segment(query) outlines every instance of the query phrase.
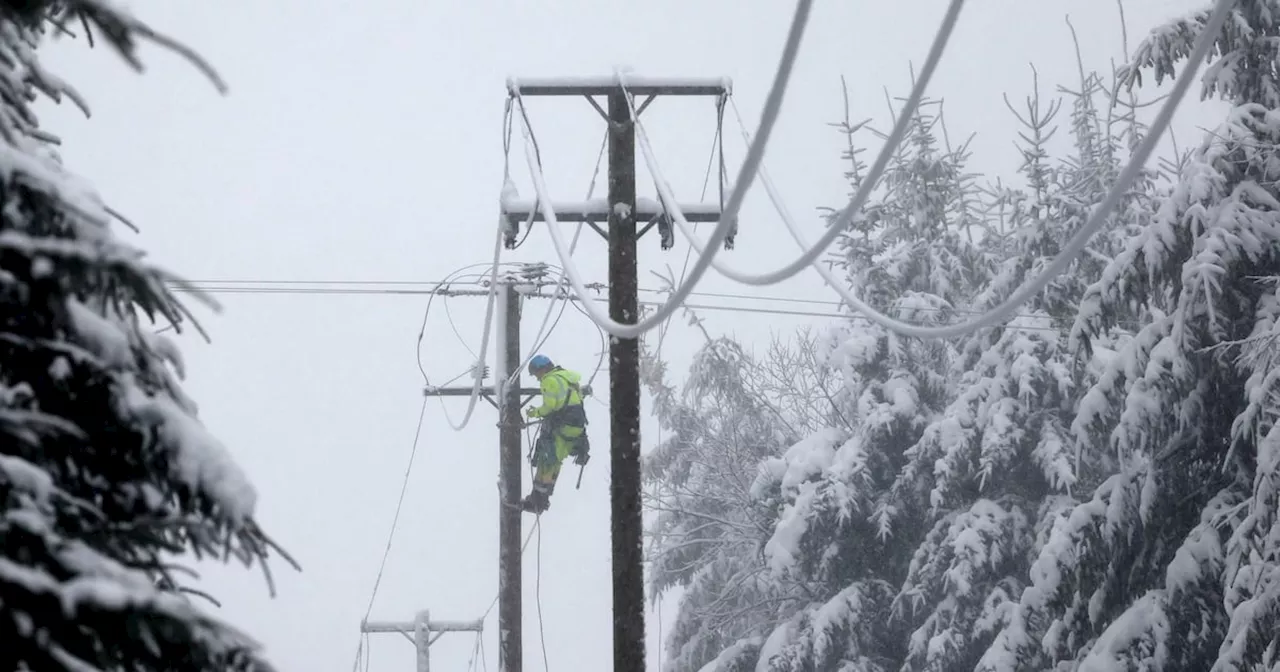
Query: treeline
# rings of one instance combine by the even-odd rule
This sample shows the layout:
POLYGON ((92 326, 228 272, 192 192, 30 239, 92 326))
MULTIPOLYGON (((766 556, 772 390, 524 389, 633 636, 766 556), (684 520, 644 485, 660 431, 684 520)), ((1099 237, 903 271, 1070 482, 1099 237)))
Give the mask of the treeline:
MULTIPOLYGON (((733 339, 709 337, 678 391, 651 350, 645 378, 667 437, 646 460, 646 502, 656 513, 649 546, 651 594, 684 588, 663 655, 671 672, 965 670, 1262 670, 1280 666, 1280 431, 1276 431, 1280 301, 1280 89, 1277 84, 1280 0, 1240 0, 1203 72, 1204 91, 1232 105, 1225 120, 1194 149, 1171 161, 1151 162, 1073 264, 1006 323, 948 341, 905 338, 857 316, 773 345, 759 358, 733 339)), ((1212 7, 1154 29, 1115 75, 1088 74, 1052 102, 1037 91, 1016 109, 1022 160, 1018 185, 984 183, 967 168, 968 149, 948 143, 937 104, 922 105, 868 206, 840 240, 831 258, 852 291, 883 313, 919 324, 948 324, 985 312, 1042 271, 1097 208, 1147 130, 1134 113, 1142 72, 1161 82, 1182 66, 1212 7), (1048 145, 1055 131, 1072 140, 1065 152, 1048 145)), ((857 150, 865 125, 845 122, 849 185, 855 190, 867 173, 857 150)))

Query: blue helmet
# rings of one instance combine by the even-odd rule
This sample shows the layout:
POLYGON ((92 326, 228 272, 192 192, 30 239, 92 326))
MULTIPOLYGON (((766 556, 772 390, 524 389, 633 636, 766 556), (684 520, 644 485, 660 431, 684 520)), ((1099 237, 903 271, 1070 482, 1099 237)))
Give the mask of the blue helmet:
POLYGON ((541 370, 547 370, 553 367, 552 361, 546 356, 541 354, 537 354, 529 362, 528 368, 531 373, 541 370))

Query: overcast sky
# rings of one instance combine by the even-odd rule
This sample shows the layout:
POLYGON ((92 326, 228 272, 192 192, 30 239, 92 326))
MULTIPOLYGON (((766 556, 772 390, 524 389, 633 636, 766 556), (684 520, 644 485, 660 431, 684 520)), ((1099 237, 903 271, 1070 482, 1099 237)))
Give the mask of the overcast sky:
MULTIPOLYGON (((194 280, 437 280, 462 265, 490 261, 503 167, 501 127, 507 76, 609 75, 617 64, 649 76, 728 76, 753 131, 776 64, 794 3, 560 0, 541 3, 301 0, 133 0, 135 14, 207 56, 231 86, 223 98, 193 69, 171 53, 145 48, 146 76, 137 76, 107 50, 89 51, 80 40, 47 48, 45 64, 87 95, 95 116, 86 122, 71 106, 44 106, 44 126, 64 137, 67 163, 143 229, 135 239, 163 265, 194 280)), ((349 670, 410 448, 424 386, 412 352, 427 300, 423 296, 231 295, 218 316, 200 310, 214 343, 181 337, 189 366, 188 390, 202 406, 201 417, 232 451, 260 489, 260 521, 304 565, 301 574, 275 563, 280 595, 270 600, 261 576, 236 565, 206 567, 206 587, 223 600, 222 615, 260 638, 283 670, 349 670)), ((887 131, 885 92, 904 98, 946 7, 943 0, 817 3, 766 162, 792 210, 816 233, 815 207, 844 205, 840 136, 828 124, 842 116, 840 76, 848 78, 854 120, 871 117, 887 131)), ((371 619, 407 619, 423 607, 441 619, 477 619, 497 591, 496 415, 482 403, 463 432, 453 432, 434 401, 428 413, 394 546, 371 619)), ((946 100, 948 130, 956 140, 975 132, 973 170, 1013 178, 1015 125, 1000 96, 1019 102, 1030 91, 1032 61, 1045 91, 1079 84, 1065 13, 1070 10, 1089 69, 1123 57, 1115 0, 988 0, 968 3, 929 94, 946 100)), ((541 546, 541 604, 551 668, 609 670, 611 655, 607 394, 588 406, 596 455, 578 492, 569 468, 545 518, 541 546)), ((582 99, 542 99, 529 102, 551 189, 557 199, 583 199, 605 126, 582 99)), ((711 99, 660 99, 643 117, 665 174, 682 200, 697 201, 715 128, 711 99)), ((422 361, 436 382, 464 372, 480 339, 484 299, 454 299, 447 306, 465 345, 456 338, 438 301, 427 322, 422 361)), ((799 253, 758 187, 747 200, 736 250, 720 257, 739 268, 775 269, 799 253)), ((570 309, 542 351, 589 377, 600 337, 587 319, 570 309)), ((762 346, 770 335, 822 320, 708 311, 707 327, 762 346)), ((701 290, 835 300, 810 272, 775 287, 742 287, 709 273, 701 290)), ((1205 3, 1185 0, 1126 0, 1131 47, 1156 23, 1205 3)), ((535 596, 535 545, 526 553, 525 669, 542 669, 535 596)), ((374 635, 371 670, 411 670, 413 649, 397 635, 374 635)), ((684 264, 686 244, 664 253, 653 234, 641 241, 641 287, 659 286, 649 271, 684 264)), ((1198 104, 1192 95, 1175 124, 1181 146, 1200 140, 1196 127, 1216 124, 1219 107, 1198 104)), ((446 635, 433 648, 433 670, 465 670, 474 638, 446 635)), ((605 280, 604 241, 587 231, 576 261, 589 282, 605 280)), ((678 375, 702 336, 678 322, 663 346, 678 375)), ((548 235, 539 231, 506 259, 556 261, 548 235)), ((511 165, 523 195, 532 197, 518 132, 511 165)), ((726 147, 733 174, 745 149, 730 116, 726 147)), ((547 303, 527 304, 524 341, 532 341, 547 303)), ((496 608, 484 636, 488 665, 497 670, 496 608)), ((657 618, 649 615, 650 669, 657 669, 657 618)), ((645 418, 645 446, 659 438, 652 418, 645 418)), ((641 162, 641 196, 654 196, 641 162)), ((465 401, 447 403, 456 421, 465 401)), ((607 368, 596 387, 607 393, 607 368)))

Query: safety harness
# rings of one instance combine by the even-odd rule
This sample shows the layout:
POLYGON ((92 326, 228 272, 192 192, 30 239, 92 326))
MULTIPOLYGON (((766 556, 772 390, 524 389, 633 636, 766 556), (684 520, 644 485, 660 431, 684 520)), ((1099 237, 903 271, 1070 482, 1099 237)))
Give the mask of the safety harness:
MULTIPOLYGON (((569 389, 570 393, 569 398, 566 398, 565 405, 544 417, 544 427, 549 423, 552 429, 565 425, 572 426, 585 427, 588 423, 583 404, 583 396, 579 384, 562 378, 569 389), (578 403, 569 405, 569 400, 575 392, 578 398, 578 403)), ((558 366, 546 375, 553 375, 565 369, 558 366)))
MULTIPOLYGON (((565 378, 561 378, 570 391, 563 406, 544 417, 539 430, 539 434, 530 450, 530 460, 536 455, 538 446, 542 443, 542 436, 553 437, 555 430, 562 426, 584 427, 583 435, 577 438, 575 448, 571 455, 575 455, 575 462, 581 466, 575 489, 580 488, 582 476, 589 457, 589 443, 585 430, 589 422, 586 415, 583 403, 584 399, 579 384, 565 378), (578 399, 577 404, 570 404, 569 401, 576 392, 578 399), (576 456, 581 450, 581 460, 576 456)), ((546 375, 553 375, 565 369, 558 366, 546 375)))

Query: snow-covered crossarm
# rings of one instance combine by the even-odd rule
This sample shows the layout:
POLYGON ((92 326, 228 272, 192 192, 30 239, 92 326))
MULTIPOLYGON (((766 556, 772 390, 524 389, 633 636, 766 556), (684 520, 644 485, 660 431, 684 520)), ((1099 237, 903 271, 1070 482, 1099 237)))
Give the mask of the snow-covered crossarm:
MULTIPOLYGON (((619 77, 614 74, 605 76, 537 78, 508 78, 507 87, 510 95, 533 96, 583 96, 606 95, 619 92, 621 85, 619 77)), ((732 80, 727 77, 687 78, 642 77, 627 75, 626 80, 627 88, 633 95, 646 96, 650 95, 675 96, 710 96, 729 95, 732 91, 732 80)))
POLYGON ((361 622, 361 633, 395 633, 407 636, 411 639, 415 647, 417 656, 416 672, 430 672, 430 653, 431 645, 446 632, 483 632, 484 618, 470 621, 442 621, 432 620, 428 610, 422 610, 416 613, 413 621, 403 622, 372 622, 365 620, 361 622))
MULTIPOLYGON (((607 199, 600 198, 586 201, 566 202, 552 202, 552 208, 558 221, 565 222, 585 222, 598 223, 607 221, 610 209, 607 199)), ((532 199, 503 199, 502 209, 510 224, 517 227, 521 222, 529 221, 531 213, 533 222, 545 221, 540 206, 532 199)), ((718 203, 699 203, 697 204, 683 204, 679 206, 687 221, 694 223, 711 223, 719 221, 722 209, 718 203)), ((637 222, 649 222, 667 211, 657 199, 639 198, 636 204, 637 210, 635 218, 637 222)))

